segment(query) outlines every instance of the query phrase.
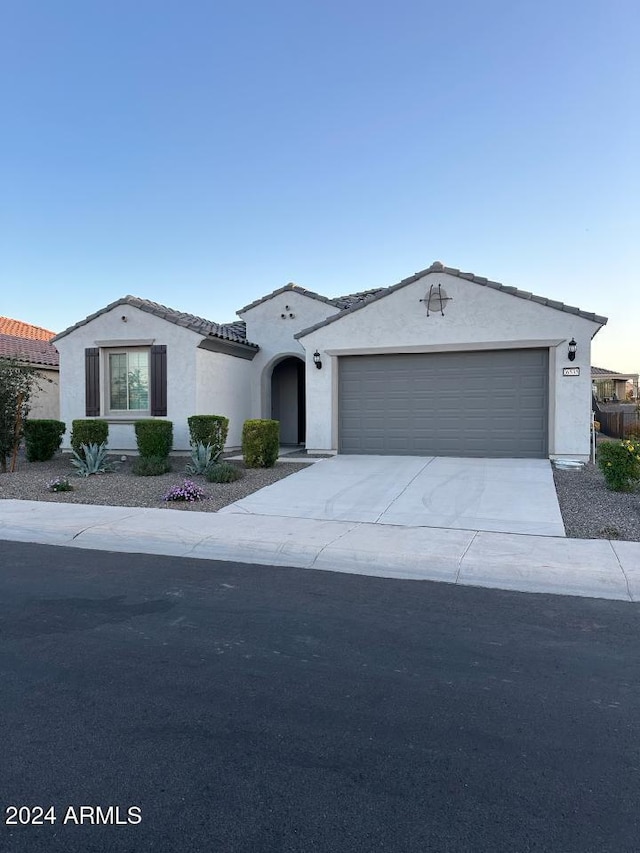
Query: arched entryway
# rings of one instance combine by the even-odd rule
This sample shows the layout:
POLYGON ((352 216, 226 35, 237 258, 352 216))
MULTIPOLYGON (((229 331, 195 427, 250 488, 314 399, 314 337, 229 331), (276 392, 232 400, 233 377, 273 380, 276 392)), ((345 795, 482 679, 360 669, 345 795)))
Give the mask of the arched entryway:
POLYGON ((300 358, 292 356, 283 359, 274 366, 271 375, 271 417, 280 422, 280 442, 284 445, 297 445, 305 442, 305 413, 306 409, 305 392, 305 362, 300 358))

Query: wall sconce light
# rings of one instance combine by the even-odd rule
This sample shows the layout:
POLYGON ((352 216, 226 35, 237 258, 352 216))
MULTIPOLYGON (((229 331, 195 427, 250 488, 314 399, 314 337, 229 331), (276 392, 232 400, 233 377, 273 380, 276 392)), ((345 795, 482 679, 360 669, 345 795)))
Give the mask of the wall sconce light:
POLYGON ((317 369, 321 369, 322 367, 322 363, 320 354, 317 348, 313 355, 313 361, 317 369))
POLYGON ((570 361, 574 361, 576 357, 577 344, 573 336, 568 345, 568 358, 570 361))

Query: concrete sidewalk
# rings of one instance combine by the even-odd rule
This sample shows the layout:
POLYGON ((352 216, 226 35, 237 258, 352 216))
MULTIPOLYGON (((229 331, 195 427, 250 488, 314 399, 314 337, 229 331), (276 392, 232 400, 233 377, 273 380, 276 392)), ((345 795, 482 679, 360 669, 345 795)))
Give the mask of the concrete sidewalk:
POLYGON ((527 592, 551 593, 632 601, 640 601, 640 543, 599 540, 585 540, 426 527, 402 527, 388 524, 247 515, 243 513, 215 513, 10 500, 0 501, 0 539, 130 553, 142 553, 327 570, 385 577, 436 581, 527 592))

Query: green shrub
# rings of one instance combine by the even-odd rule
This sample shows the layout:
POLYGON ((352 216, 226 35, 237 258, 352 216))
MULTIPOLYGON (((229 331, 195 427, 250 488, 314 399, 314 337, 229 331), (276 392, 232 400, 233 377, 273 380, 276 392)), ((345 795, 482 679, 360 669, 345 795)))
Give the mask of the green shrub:
POLYGON ((279 421, 267 419, 252 419, 244 421, 242 435, 242 449, 244 461, 247 467, 273 467, 278 457, 279 445, 279 421))
POLYGON ((139 476, 158 476, 170 472, 172 469, 171 463, 167 457, 155 456, 139 457, 134 460, 132 467, 132 474, 139 476))
POLYGON ((141 458, 160 457, 167 458, 173 446, 173 425, 172 421, 153 419, 142 419, 135 422, 135 431, 138 450, 141 458))
POLYGON ((72 421, 71 446, 73 451, 82 456, 82 445, 101 444, 106 444, 108 441, 109 426, 107 420, 97 419, 81 419, 72 421))
POLYGON ((230 483, 239 480, 243 475, 242 470, 231 463, 227 462, 220 462, 212 465, 205 471, 205 476, 208 481, 214 483, 230 483))
POLYGON ((640 443, 633 440, 627 440, 620 442, 605 442, 599 445, 598 452, 598 464, 604 476, 607 487, 614 491, 632 491, 640 479, 640 443))
POLYGON ((196 415, 188 417, 188 421, 191 443, 194 447, 199 443, 211 445, 214 454, 218 454, 222 452, 226 443, 228 433, 229 421, 226 417, 219 415, 196 415))
POLYGON ((46 461, 51 459, 60 446, 66 427, 63 422, 52 419, 28 419, 25 423, 24 430, 27 460, 31 462, 38 461, 46 461))

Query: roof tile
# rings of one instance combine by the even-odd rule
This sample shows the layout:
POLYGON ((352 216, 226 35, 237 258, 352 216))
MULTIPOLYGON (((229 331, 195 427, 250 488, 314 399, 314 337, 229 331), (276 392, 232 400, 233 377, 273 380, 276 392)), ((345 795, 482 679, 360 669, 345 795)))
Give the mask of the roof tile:
POLYGON ((8 335, 26 339, 39 340, 43 340, 47 341, 55 336, 55 332, 25 322, 2 316, 0 316, 0 334, 8 335))
POLYGON ((128 295, 110 304, 60 333, 53 340, 57 340, 105 313, 121 305, 130 305, 160 318, 208 337, 217 338, 245 345, 254 349, 259 349, 258 345, 250 342, 246 339, 246 325, 239 321, 228 324, 219 324, 201 317, 172 309, 158 303, 138 297, 128 295))
POLYGON ((49 341, 0 333, 0 358, 11 358, 37 366, 57 368, 59 364, 59 355, 57 350, 49 341))
POLYGON ((512 296, 525 299, 572 314, 577 315, 602 325, 606 324, 607 318, 591 312, 587 312, 575 307, 521 290, 515 287, 505 285, 468 272, 462 272, 458 269, 444 266, 441 262, 436 261, 429 267, 389 287, 365 292, 373 295, 365 300, 351 304, 340 312, 298 333, 294 336, 298 339, 341 318, 345 314, 358 310, 373 301, 383 298, 391 293, 432 273, 441 272, 507 293, 512 296))
POLYGON ((639 374, 626 373, 628 374, 621 373, 617 371, 614 371, 603 368, 592 366, 591 371, 592 376, 609 376, 613 377, 618 376, 621 378, 637 378, 639 374))

